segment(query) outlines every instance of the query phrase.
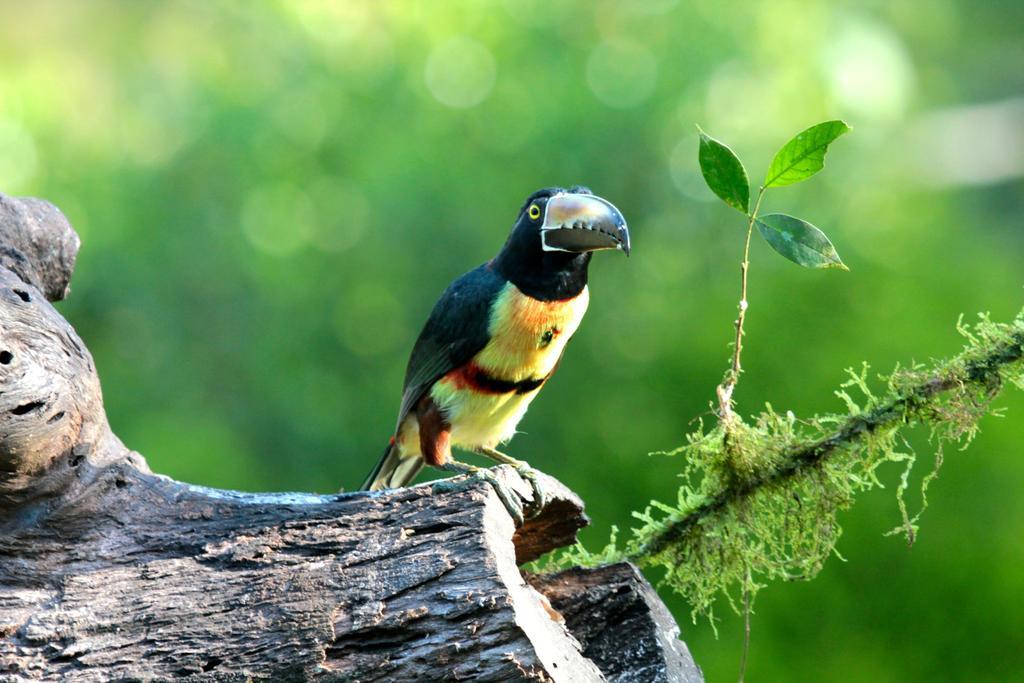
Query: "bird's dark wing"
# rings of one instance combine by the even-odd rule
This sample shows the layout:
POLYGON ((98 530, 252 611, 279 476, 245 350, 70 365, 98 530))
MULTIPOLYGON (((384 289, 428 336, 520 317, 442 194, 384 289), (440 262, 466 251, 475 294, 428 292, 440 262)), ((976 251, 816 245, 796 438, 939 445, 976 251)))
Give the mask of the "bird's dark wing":
POLYGON ((470 361, 489 341, 489 324, 492 305, 508 282, 484 264, 457 279, 444 291, 431 313, 415 344, 407 367, 396 432, 413 407, 440 377, 470 361))

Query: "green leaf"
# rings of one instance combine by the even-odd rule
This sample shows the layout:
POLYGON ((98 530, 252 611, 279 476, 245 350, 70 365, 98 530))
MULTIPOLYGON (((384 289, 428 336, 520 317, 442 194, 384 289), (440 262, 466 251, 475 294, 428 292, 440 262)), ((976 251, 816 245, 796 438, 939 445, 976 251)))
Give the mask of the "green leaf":
POLYGON ((784 145, 772 161, 764 183, 765 187, 780 187, 802 181, 814 175, 823 168, 825 155, 830 144, 839 137, 852 129, 842 120, 833 120, 815 125, 803 131, 784 145))
POLYGON ((810 268, 837 268, 849 270, 841 260, 835 248, 825 234, 815 226, 798 218, 784 214, 770 214, 758 218, 756 222, 759 231, 773 249, 786 258, 802 266, 810 268))
POLYGON ((746 214, 749 206, 749 183, 746 171, 741 161, 729 147, 707 135, 698 127, 700 138, 698 158, 703 176, 710 189, 727 204, 746 214))

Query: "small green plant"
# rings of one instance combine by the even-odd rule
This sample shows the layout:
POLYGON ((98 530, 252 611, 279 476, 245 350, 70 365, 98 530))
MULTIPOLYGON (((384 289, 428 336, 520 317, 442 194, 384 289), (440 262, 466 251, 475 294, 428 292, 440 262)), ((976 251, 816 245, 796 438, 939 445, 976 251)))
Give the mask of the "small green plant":
POLYGON ((995 323, 984 316, 973 326, 957 325, 967 342, 961 353, 945 361, 897 368, 889 375, 881 375, 882 389, 873 389, 866 363, 835 391, 847 412, 799 419, 791 412, 780 413, 768 405, 748 422, 734 410, 733 395, 740 377, 743 328, 748 306, 749 249, 754 226, 776 252, 805 268, 846 268, 826 234, 806 221, 783 214, 758 215, 766 190, 803 181, 822 169, 829 144, 851 129, 842 120, 812 126, 792 139, 775 156, 750 210, 750 187, 743 164, 729 148, 700 131, 699 161, 705 180, 716 195, 748 218, 741 267, 741 292, 731 364, 717 389, 717 422, 708 428, 702 421, 683 446, 661 455, 682 456, 681 485, 674 503, 652 501, 644 511, 632 513, 639 522, 620 546, 617 528, 603 550, 590 553, 579 545, 550 560, 541 570, 576 565, 592 566, 626 560, 665 571, 662 582, 688 599, 694 617, 706 615, 714 627, 714 605, 720 596, 745 617, 745 643, 739 678, 743 680, 750 629, 749 618, 757 591, 772 580, 810 580, 835 551, 840 532, 837 513, 851 506, 857 494, 880 486, 879 469, 888 462, 903 468, 895 491, 901 522, 894 530, 913 542, 921 512, 927 504, 926 490, 942 463, 944 446, 953 442, 966 448, 998 392, 1008 384, 1024 389, 1024 311, 1011 323, 995 323), (933 468, 921 481, 921 510, 911 515, 904 497, 917 456, 901 433, 916 424, 925 427, 936 450, 933 468))
POLYGON ((768 189, 786 186, 805 180, 822 170, 829 145, 851 129, 844 121, 836 120, 817 124, 803 131, 786 143, 775 156, 758 191, 752 211, 750 207, 750 187, 746 170, 738 156, 725 144, 709 136, 698 127, 700 137, 698 157, 703 177, 710 188, 723 202, 747 216, 747 227, 741 264, 741 292, 735 328, 732 362, 717 390, 720 417, 727 426, 734 421, 733 394, 742 370, 741 359, 744 324, 749 305, 748 294, 749 250, 754 226, 774 250, 794 263, 809 268, 837 268, 848 270, 829 239, 821 230, 805 220, 781 213, 759 216, 761 204, 768 189))

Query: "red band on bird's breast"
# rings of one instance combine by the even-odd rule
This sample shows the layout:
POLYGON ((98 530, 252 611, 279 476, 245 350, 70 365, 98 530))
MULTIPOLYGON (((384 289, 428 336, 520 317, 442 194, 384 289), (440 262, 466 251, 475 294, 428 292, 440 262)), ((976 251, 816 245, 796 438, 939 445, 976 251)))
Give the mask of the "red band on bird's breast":
POLYGON ((524 394, 536 390, 546 381, 547 377, 537 379, 533 378, 519 381, 510 381, 494 377, 476 363, 470 362, 444 376, 456 389, 466 389, 481 393, 501 395, 509 393, 524 394))

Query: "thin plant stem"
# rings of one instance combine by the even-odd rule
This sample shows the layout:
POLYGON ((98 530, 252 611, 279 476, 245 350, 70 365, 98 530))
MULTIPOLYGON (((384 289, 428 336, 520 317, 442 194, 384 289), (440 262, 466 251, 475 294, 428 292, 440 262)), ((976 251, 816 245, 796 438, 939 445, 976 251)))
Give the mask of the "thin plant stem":
POLYGON ((739 671, 738 683, 744 683, 750 647, 751 625, 751 595, 750 584, 752 579, 749 566, 747 567, 746 582, 743 589, 744 607, 744 639, 739 671))
POLYGON ((748 293, 749 251, 753 229, 766 188, 761 186, 758 193, 753 210, 748 217, 748 223, 741 266, 741 295, 738 307, 738 315, 734 324, 736 331, 732 361, 723 381, 718 387, 716 392, 719 400, 719 411, 722 421, 727 424, 732 422, 734 415, 732 408, 733 403, 732 396, 742 370, 741 362, 742 342, 746 313, 748 309, 748 293))

